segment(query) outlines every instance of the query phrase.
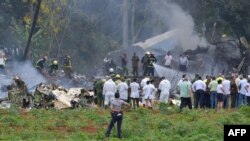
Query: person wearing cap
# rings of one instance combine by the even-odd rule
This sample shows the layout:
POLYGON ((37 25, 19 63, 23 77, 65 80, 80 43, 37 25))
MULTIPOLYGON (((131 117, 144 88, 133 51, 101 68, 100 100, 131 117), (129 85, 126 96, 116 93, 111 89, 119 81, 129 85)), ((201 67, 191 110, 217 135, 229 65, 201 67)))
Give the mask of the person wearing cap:
POLYGON ((51 76, 56 73, 56 72, 58 69, 58 61, 57 60, 53 60, 51 64, 49 65, 48 70, 49 75, 51 76))
POLYGON ((49 58, 45 55, 43 58, 39 59, 36 63, 36 67, 39 72, 43 74, 43 69, 44 71, 45 64, 48 59, 49 58))
POLYGON ((116 87, 119 83, 123 82, 121 81, 121 77, 118 73, 116 76, 115 74, 115 81, 116 87))
POLYGON ((63 67, 65 74, 66 77, 68 78, 72 78, 72 66, 71 62, 70 57, 69 55, 65 55, 64 58, 63 63, 63 67))
POLYGON ((116 91, 116 85, 112 79, 113 78, 108 77, 108 80, 104 83, 103 90, 103 94, 105 98, 104 101, 105 110, 109 104, 110 106, 110 102, 114 99, 114 95, 116 91))
POLYGON ((142 59, 141 58, 141 62, 143 65, 143 74, 145 77, 148 73, 148 69, 147 66, 148 68, 150 54, 149 52, 146 52, 142 59))
POLYGON ((117 123, 117 136, 118 138, 122 138, 122 134, 121 136, 122 130, 121 132, 122 124, 123 116, 122 105, 127 105, 129 107, 131 106, 126 102, 120 99, 120 95, 119 93, 115 93, 115 99, 111 102, 110 106, 111 112, 111 116, 112 118, 109 125, 107 130, 105 134, 106 137, 109 137, 111 133, 111 131, 115 123, 117 123))
POLYGON ((149 62, 147 67, 148 71, 148 76, 154 76, 154 63, 158 62, 157 61, 157 60, 153 53, 150 53, 149 62))
POLYGON ((109 71, 109 75, 113 80, 116 76, 115 72, 113 68, 110 68, 109 71))

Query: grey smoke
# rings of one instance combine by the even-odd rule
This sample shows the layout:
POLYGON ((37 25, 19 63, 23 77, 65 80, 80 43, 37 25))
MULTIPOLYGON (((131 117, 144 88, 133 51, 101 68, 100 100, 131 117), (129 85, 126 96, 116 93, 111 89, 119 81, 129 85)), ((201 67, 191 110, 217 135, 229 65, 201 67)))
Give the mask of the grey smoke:
POLYGON ((31 62, 28 61, 24 63, 14 63, 13 68, 11 68, 11 75, 14 76, 18 76, 27 84, 28 88, 31 88, 37 85, 42 82, 46 82, 45 78, 38 72, 37 71, 35 67, 33 66, 31 62))
POLYGON ((152 11, 155 15, 156 17, 161 19, 164 24, 170 29, 168 30, 177 30, 177 34, 175 36, 178 41, 180 46, 182 47, 184 51, 190 49, 194 49, 198 46, 203 47, 207 47, 208 44, 205 38, 202 37, 195 32, 195 24, 193 19, 191 15, 187 12, 182 9, 179 5, 163 0, 160 0, 156 1, 150 1, 149 5, 152 5, 152 11))

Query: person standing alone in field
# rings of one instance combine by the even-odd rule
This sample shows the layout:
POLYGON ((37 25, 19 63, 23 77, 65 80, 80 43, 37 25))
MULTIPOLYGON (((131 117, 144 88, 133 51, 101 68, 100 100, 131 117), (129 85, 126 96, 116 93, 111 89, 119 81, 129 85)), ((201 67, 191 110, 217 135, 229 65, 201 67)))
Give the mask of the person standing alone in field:
POLYGON ((129 107, 131 106, 126 102, 120 99, 120 97, 119 93, 115 93, 115 98, 111 103, 110 110, 111 108, 111 116, 112 118, 109 125, 107 130, 105 134, 107 138, 108 136, 109 138, 112 129, 115 123, 117 122, 117 132, 118 132, 117 134, 118 138, 122 138, 121 134, 121 130, 122 122, 123 118, 122 105, 127 105, 129 107))

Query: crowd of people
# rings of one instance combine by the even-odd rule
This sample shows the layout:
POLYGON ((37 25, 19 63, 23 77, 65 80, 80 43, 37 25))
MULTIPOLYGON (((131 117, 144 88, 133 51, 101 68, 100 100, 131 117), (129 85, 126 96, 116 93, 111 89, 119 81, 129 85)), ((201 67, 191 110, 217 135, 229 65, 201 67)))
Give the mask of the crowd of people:
MULTIPOLYGON (((245 75, 238 75, 238 74, 223 76, 225 75, 220 75, 216 77, 212 76, 206 76, 204 79, 196 73, 195 77, 191 80, 186 74, 183 74, 182 79, 178 82, 177 86, 177 90, 180 97, 180 103, 179 108, 181 112, 183 108, 187 107, 190 109, 206 109, 208 108, 220 110, 223 109, 235 108, 239 108, 242 106, 250 106, 250 77, 245 75)), ((102 79, 102 80, 96 82, 94 88, 97 97, 99 107, 103 107, 107 109, 109 105, 111 110, 112 119, 106 133, 107 138, 108 137, 115 122, 117 122, 118 130, 118 137, 121 137, 121 126, 123 113, 121 108, 123 104, 128 105, 135 109, 141 107, 145 107, 149 109, 153 109, 157 108, 154 106, 155 102, 163 103, 167 103, 171 104, 171 99, 169 98, 173 84, 168 80, 164 77, 162 77, 158 86, 154 86, 154 80, 150 79, 150 77, 145 77, 139 82, 135 77, 131 82, 124 77, 119 76, 121 75, 116 75, 116 77, 107 77, 107 80, 102 79)))
MULTIPOLYGON (((216 77, 210 76, 206 76, 204 80, 202 77, 196 74, 194 79, 189 79, 185 73, 182 78, 177 85, 177 91, 181 99, 180 110, 187 105, 190 109, 195 108, 210 108, 214 109, 231 108, 235 108, 239 107, 243 105, 250 105, 250 80, 244 75, 233 75, 226 76, 220 75, 216 77)), ((134 108, 139 107, 139 103, 146 107, 152 109, 155 101, 167 103, 169 102, 169 98, 171 87, 172 83, 163 76, 158 86, 154 86, 154 80, 150 79, 150 77, 146 77, 141 80, 141 82, 138 82, 138 79, 134 78, 131 80, 126 79, 125 77, 121 77, 119 74, 114 77, 108 77, 107 81, 104 79, 97 81, 94 85, 94 89, 96 93, 98 100, 98 106, 107 108, 110 103, 114 98, 114 94, 117 92, 119 93, 122 100, 126 102, 131 102, 131 106, 134 108)))

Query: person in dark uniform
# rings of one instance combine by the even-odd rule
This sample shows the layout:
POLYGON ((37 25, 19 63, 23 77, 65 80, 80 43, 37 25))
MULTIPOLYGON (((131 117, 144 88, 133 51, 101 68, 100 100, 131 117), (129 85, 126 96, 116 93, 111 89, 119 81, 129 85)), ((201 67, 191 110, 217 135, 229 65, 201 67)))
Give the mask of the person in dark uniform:
POLYGON ((118 138, 119 138, 123 137, 121 135, 121 130, 122 122, 123 118, 122 105, 127 105, 129 107, 131 106, 126 102, 120 99, 120 97, 119 93, 115 93, 115 98, 111 103, 111 107, 110 105, 111 110, 111 114, 112 118, 109 125, 106 134, 105 132, 106 137, 109 137, 112 129, 115 123, 117 122, 117 129, 118 133, 117 134, 118 138))
POLYGON ((140 60, 138 56, 137 56, 135 52, 132 57, 132 72, 134 77, 138 77, 138 64, 140 60))

